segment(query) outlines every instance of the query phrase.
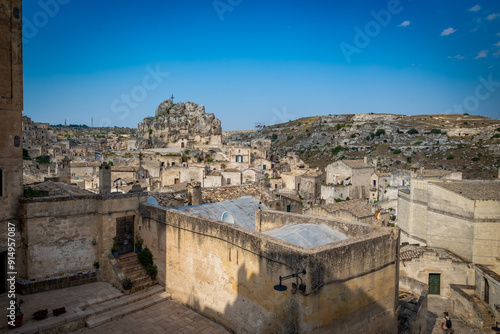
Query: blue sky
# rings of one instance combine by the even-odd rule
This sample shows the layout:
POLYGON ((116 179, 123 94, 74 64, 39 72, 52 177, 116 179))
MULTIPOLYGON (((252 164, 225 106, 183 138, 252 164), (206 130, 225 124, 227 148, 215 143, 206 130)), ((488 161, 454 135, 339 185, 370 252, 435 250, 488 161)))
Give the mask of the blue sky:
POLYGON ((253 129, 257 121, 269 125, 307 116, 365 112, 407 114, 471 113, 498 118, 500 113, 500 1, 403 0, 379 1, 315 1, 277 0, 273 1, 225 0, 142 1, 52 0, 28 1, 23 2, 24 113, 35 121, 52 123, 90 124, 92 117, 96 126, 136 126, 144 117, 153 116, 157 105, 174 94, 176 101, 191 101, 201 104, 222 121, 223 130, 253 129))

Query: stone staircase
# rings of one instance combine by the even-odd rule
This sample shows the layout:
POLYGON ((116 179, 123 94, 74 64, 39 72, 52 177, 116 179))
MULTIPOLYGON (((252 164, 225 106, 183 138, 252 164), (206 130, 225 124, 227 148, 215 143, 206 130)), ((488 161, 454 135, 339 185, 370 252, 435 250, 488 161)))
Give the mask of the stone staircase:
POLYGON ((144 289, 157 284, 157 281, 150 278, 143 266, 140 263, 135 253, 127 253, 119 256, 117 260, 119 266, 124 276, 130 278, 132 282, 132 288, 129 292, 133 292, 144 289))
POLYGON ((93 328, 136 312, 157 304, 171 298, 170 294, 164 291, 164 288, 156 284, 155 286, 147 288, 142 291, 126 295, 113 299, 94 304, 85 309, 84 312, 92 315, 86 319, 85 326, 89 328, 93 328))
POLYGON ((475 296, 474 297, 474 301, 478 307, 479 311, 480 311, 482 319, 483 319, 483 329, 488 330, 489 330, 496 325, 495 320, 495 318, 493 317, 489 307, 483 300, 481 300, 475 296))

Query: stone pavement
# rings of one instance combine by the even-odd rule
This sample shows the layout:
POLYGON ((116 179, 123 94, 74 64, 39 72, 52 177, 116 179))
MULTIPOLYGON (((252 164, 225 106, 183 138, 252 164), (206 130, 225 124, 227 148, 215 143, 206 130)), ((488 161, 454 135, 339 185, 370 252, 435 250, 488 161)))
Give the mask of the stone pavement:
POLYGON ((176 333, 211 334, 225 334, 229 332, 219 325, 186 307, 172 300, 167 300, 156 305, 126 316, 122 318, 91 329, 87 328, 83 328, 71 333, 76 334, 95 334, 93 333, 122 334, 136 334, 176 333))
MULTIPOLYGON (((91 310, 91 305, 104 305, 103 300, 110 304, 118 297, 126 298, 122 292, 106 282, 97 282, 79 286, 24 296, 18 295, 24 302, 21 308, 24 314, 23 325, 18 329, 23 332, 27 331, 33 333, 32 329, 38 326, 50 326, 51 321, 64 321, 66 317, 69 322, 81 313, 83 309, 91 310), (49 309, 48 319, 38 321, 33 319, 31 315, 36 311, 42 309, 49 309), (52 309, 66 307, 67 313, 58 317, 52 316, 52 309)), ((179 333, 195 333, 199 334, 218 333, 228 333, 225 329, 188 308, 172 300, 166 300, 121 318, 93 328, 82 328, 75 333, 168 333, 172 332, 179 333)), ((6 310, 9 300, 6 294, 1 294, 0 303, 5 318, 6 310)), ((0 333, 16 332, 16 330, 8 329, 6 320, 0 322, 0 333)), ((129 295, 131 297, 143 293, 142 291, 129 295)), ((161 290, 158 285, 156 290, 161 290)))
MULTIPOLYGON (((25 302, 21 305, 21 309, 24 314, 22 327, 26 327, 31 324, 40 322, 33 319, 31 315, 38 310, 49 309, 49 317, 52 317, 52 309, 65 307, 68 314, 73 312, 78 308, 100 301, 114 298, 123 295, 123 293, 108 283, 102 282, 96 282, 74 287, 27 295, 17 295, 17 299, 21 299, 25 302)), ((0 296, 0 307, 5 315, 9 300, 6 293, 0 296)), ((7 329, 7 325, 6 321, 0 321, 0 333, 7 329)))
POLYGON ((442 334, 441 325, 444 316, 443 312, 447 311, 449 314, 453 324, 453 328, 456 334, 492 334, 496 333, 492 330, 482 330, 467 324, 466 322, 462 320, 457 316, 453 314, 450 299, 434 295, 428 295, 428 314, 427 312, 428 319, 427 323, 428 334, 442 334))

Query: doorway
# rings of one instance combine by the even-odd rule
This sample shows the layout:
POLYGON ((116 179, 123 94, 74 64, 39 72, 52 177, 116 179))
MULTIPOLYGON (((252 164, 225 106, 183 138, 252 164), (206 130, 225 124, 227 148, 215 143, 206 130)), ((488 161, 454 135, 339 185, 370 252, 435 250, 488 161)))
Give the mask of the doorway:
POLYGON ((125 217, 121 217, 116 219, 116 237, 120 244, 118 251, 118 255, 130 253, 134 251, 134 220, 135 216, 127 216, 125 217))
POLYGON ((440 274, 429 274, 429 294, 441 295, 440 294, 440 274))

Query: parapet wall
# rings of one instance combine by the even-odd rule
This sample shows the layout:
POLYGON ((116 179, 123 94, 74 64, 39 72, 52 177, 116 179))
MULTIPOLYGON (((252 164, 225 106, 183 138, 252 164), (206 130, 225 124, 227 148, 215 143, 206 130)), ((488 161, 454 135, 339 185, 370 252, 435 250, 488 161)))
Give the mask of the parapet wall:
POLYGON ((400 288, 409 292, 410 292, 418 297, 416 307, 416 311, 414 314, 414 316, 409 319, 408 328, 405 333, 412 334, 422 334, 427 333, 427 323, 428 285, 425 284, 410 277, 404 276, 400 276, 399 284, 400 288))
MULTIPOLYGON (((91 269, 95 261, 104 262, 111 248, 116 231, 116 218, 127 216, 138 216, 139 203, 146 200, 146 194, 127 194, 123 195, 86 195, 36 198, 32 199, 20 199, 22 227, 21 231, 23 242, 20 256, 25 262, 20 264, 18 271, 23 278, 33 278, 57 276, 68 273, 84 272, 91 269)), ((107 274, 103 273, 105 280, 107 274)))
MULTIPOLYGON (((152 249, 161 243, 162 234, 155 232, 165 230, 165 258, 160 254, 154 254, 159 266, 159 273, 165 271, 165 288, 174 298, 237 333, 285 333, 339 332, 364 333, 368 327, 375 332, 396 332, 396 311, 398 278, 397 263, 399 236, 399 230, 376 229, 360 224, 352 224, 345 222, 330 222, 346 229, 349 235, 360 235, 340 242, 307 249, 234 225, 175 210, 171 210, 144 203, 140 206, 142 233, 146 245, 152 249), (279 283, 279 278, 304 269, 308 273, 301 276, 307 287, 304 294, 291 292, 294 279, 282 282, 290 288, 283 292, 274 290, 273 286, 279 283)), ((263 211, 268 219, 277 218, 286 219, 279 212, 263 211)), ((291 215, 291 221, 304 222, 299 215, 291 215)))

